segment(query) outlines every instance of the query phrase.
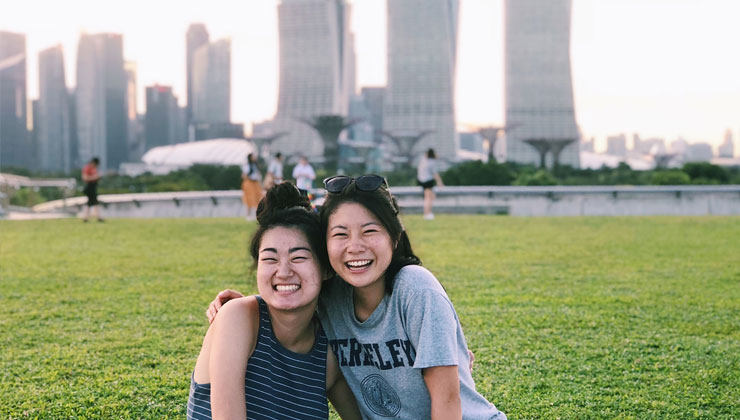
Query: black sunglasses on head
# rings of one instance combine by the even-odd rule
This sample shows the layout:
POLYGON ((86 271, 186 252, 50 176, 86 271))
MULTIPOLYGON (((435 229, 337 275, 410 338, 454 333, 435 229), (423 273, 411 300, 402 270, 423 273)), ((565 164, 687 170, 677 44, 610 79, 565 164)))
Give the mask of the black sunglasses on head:
POLYGON ((323 181, 326 190, 330 193, 340 193, 350 184, 354 182, 358 190, 366 192, 372 192, 384 185, 387 187, 387 183, 384 177, 377 175, 371 174, 369 175, 363 175, 357 178, 353 178, 342 175, 334 176, 327 178, 323 181))

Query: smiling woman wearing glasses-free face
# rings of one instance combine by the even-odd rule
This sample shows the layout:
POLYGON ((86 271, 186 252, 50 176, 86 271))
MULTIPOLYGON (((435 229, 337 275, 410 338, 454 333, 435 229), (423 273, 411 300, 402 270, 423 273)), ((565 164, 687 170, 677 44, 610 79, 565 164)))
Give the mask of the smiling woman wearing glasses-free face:
POLYGON ((375 419, 395 418, 412 419, 507 419, 504 414, 477 392, 471 375, 466 342, 454 307, 436 277, 420 265, 421 261, 413 252, 408 236, 398 215, 399 209, 383 178, 375 175, 367 175, 355 179, 342 176, 329 178, 324 182, 328 193, 320 212, 321 230, 325 236, 329 261, 337 276, 325 283, 318 307, 319 316, 344 377, 354 394, 364 418, 375 419))

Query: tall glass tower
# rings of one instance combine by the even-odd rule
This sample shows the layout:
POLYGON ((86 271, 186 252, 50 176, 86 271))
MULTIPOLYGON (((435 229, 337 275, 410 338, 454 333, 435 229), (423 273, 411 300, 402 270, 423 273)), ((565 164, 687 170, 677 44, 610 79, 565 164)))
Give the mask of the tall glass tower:
POLYGON ((46 171, 62 171, 69 174, 73 167, 70 139, 70 121, 68 93, 66 86, 62 45, 58 45, 44 50, 39 53, 39 107, 38 126, 33 127, 37 134, 38 145, 39 168, 46 171))
POLYGON ((273 150, 291 154, 297 153, 312 157, 323 156, 323 143, 315 130, 299 120, 322 115, 347 115, 350 95, 355 84, 354 47, 349 29, 350 7, 345 0, 282 0, 278 6, 280 62, 279 92, 277 112, 270 129, 275 133, 284 132, 288 134, 276 140, 271 146, 273 150))
POLYGON ((76 108, 79 161, 83 165, 93 157, 99 156, 102 170, 118 170, 119 164, 128 161, 127 77, 124 68, 122 34, 82 34, 78 46, 77 69, 76 108))
POLYGON ((28 167, 32 166, 31 158, 32 152, 27 129, 26 66, 26 37, 22 34, 0 31, 0 168, 8 166, 23 167, 28 167))
POLYGON ((435 149, 438 157, 454 160, 458 146, 455 116, 455 87, 456 47, 458 28, 458 0, 387 0, 388 22, 388 77, 383 118, 384 130, 391 133, 433 131, 415 145, 414 152, 418 154, 431 147, 435 149))
POLYGON ((539 152, 523 141, 531 139, 553 141, 572 139, 576 140, 564 148, 560 155, 560 163, 579 167, 579 133, 575 118, 571 71, 570 44, 571 0, 505 0, 505 90, 506 124, 509 128, 506 137, 506 160, 515 162, 539 164, 539 152))

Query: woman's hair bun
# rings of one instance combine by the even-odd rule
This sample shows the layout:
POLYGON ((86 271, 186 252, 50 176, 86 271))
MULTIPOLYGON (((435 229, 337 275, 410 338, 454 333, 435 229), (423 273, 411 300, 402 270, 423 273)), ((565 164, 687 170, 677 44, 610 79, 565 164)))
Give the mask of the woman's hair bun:
POLYGON ((267 190, 266 194, 260 201, 258 205, 256 214, 258 223, 263 226, 266 223, 277 213, 282 210, 298 207, 311 211, 312 209, 310 202, 307 197, 303 196, 295 185, 289 182, 284 182, 276 185, 267 190))

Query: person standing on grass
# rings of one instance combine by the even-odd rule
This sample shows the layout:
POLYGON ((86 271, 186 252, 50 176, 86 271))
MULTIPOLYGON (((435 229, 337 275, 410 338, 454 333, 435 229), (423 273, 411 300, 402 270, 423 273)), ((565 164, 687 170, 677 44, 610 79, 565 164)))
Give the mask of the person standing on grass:
POLYGON ((302 195, 307 196, 309 191, 312 187, 312 183, 316 176, 313 168, 310 164, 305 156, 301 156, 298 164, 294 168, 292 172, 292 176, 296 181, 296 185, 301 192, 302 195))
MULTIPOLYGON (((447 294, 435 276, 421 265, 420 259, 413 253, 410 242, 399 215, 399 207, 384 178, 376 175, 364 175, 355 179, 344 176, 333 176, 324 181, 327 192, 326 199, 320 210, 321 234, 325 240, 330 264, 336 275, 324 285, 318 307, 320 319, 347 383, 354 394, 364 418, 381 420, 389 418, 446 420, 450 419, 483 420, 505 420, 507 416, 477 392, 471 374, 470 357, 459 319, 447 294)), ((219 293, 207 310, 208 319, 213 319, 222 302, 242 295, 237 292, 226 290, 219 293)))
POLYGON ((430 148, 425 155, 420 160, 417 170, 417 183, 423 188, 424 200, 424 204, 423 211, 425 220, 433 220, 434 216, 432 209, 435 197, 434 190, 435 185, 444 186, 438 172, 438 163, 434 149, 430 148))
POLYGON ((83 222, 88 222, 91 211, 99 223, 104 221, 100 215, 99 204, 97 190, 97 185, 100 178, 98 171, 99 161, 99 157, 94 157, 82 168, 81 175, 82 181, 86 183, 83 192, 87 197, 87 203, 83 219, 83 222))
POLYGON ((327 397, 343 419, 362 419, 352 393, 342 375, 336 358, 329 348, 328 340, 316 315, 316 308, 328 264, 324 245, 320 235, 320 221, 307 199, 289 182, 272 187, 260 202, 257 217, 259 227, 251 239, 250 252, 256 266, 257 285, 260 295, 234 299, 223 306, 220 316, 208 329, 192 375, 187 410, 187 420, 234 419, 329 419, 327 397))
POLYGON ((251 221, 256 220, 256 212, 258 204, 263 195, 263 191, 261 183, 262 176, 257 163, 256 155, 252 153, 248 154, 246 164, 242 166, 242 182, 241 186, 243 193, 242 199, 246 207, 246 220, 251 221))

